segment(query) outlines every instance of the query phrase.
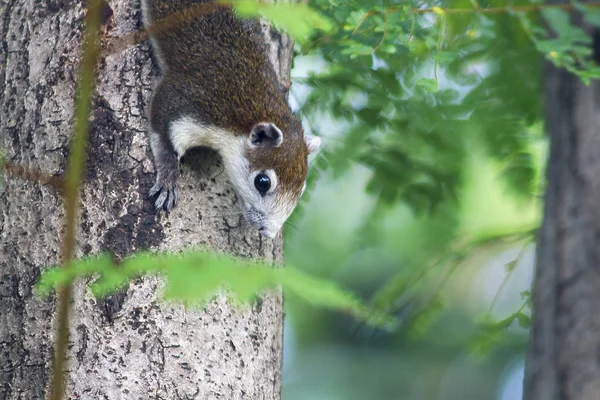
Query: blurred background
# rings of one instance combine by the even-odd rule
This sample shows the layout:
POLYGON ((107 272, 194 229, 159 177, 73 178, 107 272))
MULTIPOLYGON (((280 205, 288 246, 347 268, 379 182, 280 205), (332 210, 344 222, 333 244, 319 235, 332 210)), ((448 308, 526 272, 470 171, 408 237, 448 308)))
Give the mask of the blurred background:
MULTIPOLYGON (((312 0, 309 4, 333 22, 334 29, 297 44, 290 101, 303 119, 305 130, 323 137, 323 149, 310 159, 311 169, 307 193, 285 229, 286 263, 329 280, 358 295, 367 305, 395 316, 399 323, 395 330, 379 329, 357 321, 348 316, 311 307, 287 295, 284 349, 283 400, 490 399, 507 400, 520 399, 530 316, 529 297, 535 254, 535 232, 541 221, 543 185, 547 143, 543 133, 540 84, 542 60, 535 37, 540 14, 499 12, 492 15, 444 12, 443 7, 474 9, 474 1, 412 2, 413 9, 392 2, 312 0)), ((478 7, 507 6, 505 1, 479 2, 478 7)))

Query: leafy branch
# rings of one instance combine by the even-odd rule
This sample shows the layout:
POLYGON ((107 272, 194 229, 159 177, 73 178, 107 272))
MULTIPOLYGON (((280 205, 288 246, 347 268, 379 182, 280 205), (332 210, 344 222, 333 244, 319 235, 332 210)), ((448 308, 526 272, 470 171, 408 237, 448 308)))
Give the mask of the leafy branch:
POLYGON ((129 284, 135 278, 156 274, 164 277, 166 283, 165 298, 191 306, 202 306, 223 288, 227 289, 227 294, 238 304, 250 302, 263 290, 281 286, 285 292, 316 306, 340 311, 371 325, 392 330, 396 324, 395 320, 386 314, 366 307, 353 295, 339 288, 335 283, 315 278, 289 266, 282 268, 276 268, 257 262, 242 260, 231 256, 203 251, 187 251, 179 254, 141 252, 127 258, 117 265, 113 261, 110 255, 101 255, 75 261, 68 269, 56 267, 45 270, 42 274, 37 287, 39 294, 47 295, 56 287, 62 287, 79 278, 93 278, 92 293, 99 297, 105 297, 129 284))
POLYGON ((479 330, 474 336, 469 347, 472 352, 478 354, 485 354, 494 345, 503 340, 506 332, 516 321, 521 328, 528 329, 531 324, 531 316, 523 311, 530 305, 530 292, 522 292, 523 303, 517 310, 506 317, 498 321, 491 321, 488 316, 479 323, 479 330))
MULTIPOLYGON (((383 30, 382 34, 381 39, 377 45, 369 52, 359 53, 361 55, 367 55, 375 53, 382 45, 385 41, 387 33, 388 23, 389 23, 388 18, 388 11, 383 11, 383 17, 384 21, 382 30, 383 30)), ((370 11, 365 13, 356 26, 352 32, 352 36, 356 34, 361 26, 366 20, 370 16, 379 14, 379 11, 370 11)))
POLYGON ((452 275, 467 257, 475 251, 495 246, 526 241, 514 264, 522 256, 523 250, 530 242, 536 230, 528 231, 499 233, 492 236, 482 236, 467 240, 460 240, 449 247, 451 248, 432 260, 429 264, 417 269, 413 273, 408 275, 403 271, 394 277, 373 296, 371 303, 374 308, 393 315, 407 304, 413 302, 414 296, 407 294, 416 292, 417 286, 434 271, 446 266, 446 271, 438 283, 433 295, 428 304, 420 309, 426 311, 432 308, 439 309, 439 294, 442 290, 452 275))
POLYGON ((520 261, 524 255, 525 251, 529 246, 531 244, 531 240, 526 240, 523 244, 516 257, 511 261, 506 264, 506 274, 501 284, 493 298, 489 306, 488 310, 488 314, 491 314, 497 302, 504 290, 517 265, 520 261))

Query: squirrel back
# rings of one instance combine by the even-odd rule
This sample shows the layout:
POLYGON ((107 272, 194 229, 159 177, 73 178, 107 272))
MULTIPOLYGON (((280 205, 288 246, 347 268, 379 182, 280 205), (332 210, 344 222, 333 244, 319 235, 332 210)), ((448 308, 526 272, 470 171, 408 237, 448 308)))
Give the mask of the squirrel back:
POLYGON ((257 20, 241 19, 235 15, 232 9, 209 0, 146 0, 148 4, 148 22, 155 22, 174 14, 196 9, 200 5, 208 9, 198 18, 189 20, 159 33, 152 38, 155 47, 159 48, 157 56, 162 69, 174 74, 184 75, 188 81, 202 81, 202 96, 195 96, 197 101, 202 101, 202 109, 206 111, 206 117, 219 126, 241 131, 249 131, 257 123, 263 121, 272 121, 285 132, 298 133, 299 126, 288 126, 298 122, 288 105, 272 65, 267 55, 267 50, 260 24, 257 20), (221 102, 215 99, 227 99, 228 107, 219 107, 221 102))
POLYGON ((149 134, 157 171, 157 183, 150 192, 158 197, 155 205, 168 211, 176 203, 177 158, 182 156, 188 148, 200 145, 214 148, 222 155, 230 180, 243 203, 245 217, 262 232, 270 236, 274 235, 292 211, 304 189, 307 172, 307 154, 319 147, 319 138, 304 135, 301 124, 292 112, 268 56, 268 48, 258 20, 238 18, 230 7, 207 0, 143 0, 142 5, 146 27, 174 15, 199 14, 198 18, 189 18, 166 29, 158 29, 151 37, 155 53, 163 74, 152 101, 150 116, 151 129, 149 134))

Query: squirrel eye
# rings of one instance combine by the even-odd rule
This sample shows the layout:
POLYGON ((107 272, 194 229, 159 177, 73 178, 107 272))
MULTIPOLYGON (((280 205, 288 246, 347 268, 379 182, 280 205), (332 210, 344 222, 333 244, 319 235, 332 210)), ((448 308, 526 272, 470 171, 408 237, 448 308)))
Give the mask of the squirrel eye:
POLYGON ((271 186, 271 181, 269 177, 265 174, 264 173, 260 173, 255 177, 254 182, 254 184, 259 193, 264 196, 267 193, 271 186))

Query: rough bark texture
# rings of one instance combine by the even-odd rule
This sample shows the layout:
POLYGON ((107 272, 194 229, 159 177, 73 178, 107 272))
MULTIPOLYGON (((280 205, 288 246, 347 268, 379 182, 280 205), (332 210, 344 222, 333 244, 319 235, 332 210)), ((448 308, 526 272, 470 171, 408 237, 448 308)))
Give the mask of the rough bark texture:
MULTIPOLYGON (((72 310, 67 397, 74 399, 280 399, 283 313, 281 292, 265 295, 259 305, 241 310, 232 309, 224 298, 219 298, 203 311, 187 311, 181 306, 163 304, 159 299, 161 283, 158 279, 139 279, 125 291, 104 301, 95 300, 81 282, 76 285, 72 310)), ((264 241, 235 214, 238 210, 235 197, 223 171, 219 156, 207 150, 198 150, 188 157, 180 184, 180 204, 169 217, 157 216, 146 194, 153 183, 153 166, 146 136, 146 110, 158 71, 151 62, 149 44, 143 43, 102 59, 98 69, 98 85, 94 100, 88 164, 82 198, 79 256, 109 250, 120 258, 140 249, 177 250, 196 245, 282 262, 282 237, 264 241)), ((81 2, 66 0, 29 1, 7 0, 0 7, 0 146, 7 159, 56 174, 64 172, 71 129, 84 10, 81 2)), ((0 399, 41 399, 47 396, 51 370, 55 299, 37 298, 32 289, 42 268, 59 262, 63 200, 50 188, 21 180, 3 178, 0 190, 0 399)), ((139 1, 111 0, 106 14, 104 40, 129 32, 140 26, 139 1)), ((285 81, 290 70, 291 41, 264 28, 272 46, 272 60, 285 81)))
MULTIPOLYGON (((547 65, 544 78, 546 128, 550 138, 551 151, 548 163, 544 219, 539 238, 534 289, 534 312, 529 351, 526 367, 524 395, 527 400, 600 400, 600 152, 600 82, 596 81, 586 87, 578 78, 563 70, 547 65)), ((588 29, 594 38, 598 49, 598 34, 588 29)))

